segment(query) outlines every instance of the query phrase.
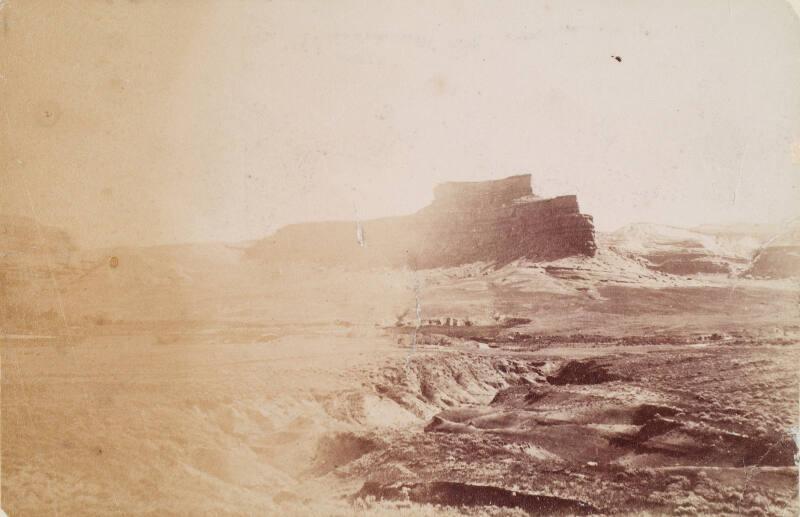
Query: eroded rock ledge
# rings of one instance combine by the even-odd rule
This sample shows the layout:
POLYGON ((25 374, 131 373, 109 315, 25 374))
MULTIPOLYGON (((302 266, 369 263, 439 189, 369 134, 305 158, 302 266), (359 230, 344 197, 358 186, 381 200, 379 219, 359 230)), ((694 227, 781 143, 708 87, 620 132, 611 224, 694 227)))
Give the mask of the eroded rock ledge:
POLYGON ((420 268, 448 267, 480 261, 504 264, 520 258, 545 261, 576 255, 594 256, 596 249, 592 217, 580 213, 576 196, 562 196, 543 200, 532 193, 530 175, 521 175, 493 181, 477 182, 450 182, 439 185, 434 189, 435 199, 431 204, 412 215, 371 220, 363 222, 325 222, 288 225, 250 249, 251 256, 271 260, 307 261, 328 264, 346 264, 354 266, 383 266, 420 268))

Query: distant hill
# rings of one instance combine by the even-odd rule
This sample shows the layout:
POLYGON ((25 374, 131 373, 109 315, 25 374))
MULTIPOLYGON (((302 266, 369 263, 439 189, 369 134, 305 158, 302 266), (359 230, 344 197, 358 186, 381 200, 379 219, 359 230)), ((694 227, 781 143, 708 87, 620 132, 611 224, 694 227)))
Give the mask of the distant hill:
POLYGON ((0 214, 0 261, 13 259, 17 255, 23 254, 31 256, 45 254, 56 259, 60 259, 77 249, 67 232, 59 228, 42 225, 32 218, 21 216, 0 214))
MULTIPOLYGON (((473 237, 466 233, 444 242, 436 257, 457 257, 457 265, 409 268, 406 264, 355 265, 334 255, 318 261, 299 261, 291 254, 266 254, 274 249, 265 241, 254 243, 211 243, 84 250, 77 248, 64 230, 39 226, 29 218, 3 216, 0 237, 0 327, 33 331, 96 327, 122 322, 243 322, 340 321, 390 324, 402 316, 408 320, 418 302, 425 313, 478 322, 518 306, 533 308, 555 324, 571 328, 572 321, 631 304, 634 296, 644 304, 630 310, 639 311, 646 305, 692 317, 692 306, 676 306, 698 289, 714 288, 717 296, 735 283, 738 294, 750 290, 765 310, 785 296, 789 284, 773 280, 800 276, 800 247, 796 225, 776 235, 764 229, 707 227, 687 229, 651 224, 634 224, 611 233, 599 234, 586 253, 574 253, 574 242, 529 258, 525 248, 494 249, 487 255, 470 244, 473 237)), ((360 252, 355 223, 346 227, 352 245, 360 252)), ((377 238, 366 231, 366 248, 375 251, 377 238)), ((466 231, 471 222, 453 217, 452 224, 466 231)), ((315 243, 313 230, 302 246, 311 246, 315 243)), ((566 218, 582 217, 574 207, 566 218)), ((504 207, 514 212, 517 197, 504 207)), ((705 304, 704 312, 715 313, 714 305, 705 304)), ((549 206, 547 201, 532 201, 540 208, 549 206)), ((725 311, 735 310, 730 299, 725 311)))
POLYGON ((716 274, 737 275, 748 269, 753 257, 766 240, 765 232, 750 233, 737 229, 707 226, 689 229, 653 224, 640 223, 626 226, 614 232, 598 236, 601 243, 618 252, 645 260, 648 267, 653 270, 676 275, 716 274))
POLYGON ((749 275, 761 278, 779 278, 800 277, 800 221, 793 221, 768 238, 754 256, 751 265, 745 273, 749 275))
POLYGON ((40 327, 64 321, 60 302, 59 282, 70 275, 72 261, 76 258, 77 248, 66 231, 61 229, 40 224, 32 218, 21 216, 0 214, 0 327, 13 326, 40 327))

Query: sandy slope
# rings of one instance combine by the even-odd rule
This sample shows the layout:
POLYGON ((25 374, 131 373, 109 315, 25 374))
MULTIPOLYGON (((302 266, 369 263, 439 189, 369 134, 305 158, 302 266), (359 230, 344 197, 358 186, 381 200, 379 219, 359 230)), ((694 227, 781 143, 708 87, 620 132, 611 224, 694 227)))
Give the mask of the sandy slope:
MULTIPOLYGON (((90 338, 78 343, 6 344, 2 350, 3 382, 3 507, 12 515, 249 515, 275 512, 275 498, 288 489, 294 494, 310 490, 324 503, 327 484, 312 483, 313 488, 303 489, 303 472, 313 467, 315 448, 320 437, 361 428, 368 411, 380 411, 380 403, 368 409, 342 404, 353 385, 345 373, 353 369, 376 369, 387 360, 400 361, 404 352, 390 347, 385 337, 330 332, 323 335, 294 335, 263 343, 231 344, 160 344, 151 336, 114 336, 90 338)), ((371 417, 373 421, 393 423, 382 415, 371 417)))

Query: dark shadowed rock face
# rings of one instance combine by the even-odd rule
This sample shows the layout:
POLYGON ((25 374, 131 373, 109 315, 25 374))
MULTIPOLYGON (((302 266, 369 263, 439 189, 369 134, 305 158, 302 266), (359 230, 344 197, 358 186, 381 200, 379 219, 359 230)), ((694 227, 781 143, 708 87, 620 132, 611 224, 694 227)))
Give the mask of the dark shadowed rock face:
POLYGON ((586 502, 578 500, 511 490, 495 486, 486 486, 446 481, 434 481, 425 483, 399 483, 383 485, 375 482, 365 482, 361 489, 351 498, 356 500, 371 497, 380 500, 405 500, 423 504, 432 504, 451 507, 468 508, 490 507, 499 508, 515 508, 531 515, 587 515, 596 514, 601 511, 586 502))
POLYGON ((251 249, 251 255, 268 260, 312 261, 327 264, 346 264, 354 266, 382 266, 424 268, 446 267, 481 261, 503 264, 522 258, 544 261, 575 255, 593 256, 596 250, 592 217, 580 213, 576 196, 563 196, 550 199, 540 199, 532 194, 529 174, 494 181, 480 182, 452 182, 436 186, 434 202, 413 215, 372 220, 361 223, 360 227, 354 222, 311 223, 292 225, 283 228, 251 249))

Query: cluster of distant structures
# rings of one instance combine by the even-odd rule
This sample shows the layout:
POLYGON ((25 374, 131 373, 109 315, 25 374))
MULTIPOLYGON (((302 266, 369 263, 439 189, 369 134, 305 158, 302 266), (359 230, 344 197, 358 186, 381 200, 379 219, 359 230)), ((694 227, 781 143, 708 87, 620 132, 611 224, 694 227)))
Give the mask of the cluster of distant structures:
POLYGON ((423 319, 419 321, 406 319, 408 313, 406 312, 398 316, 394 324, 395 327, 415 327, 419 326, 432 327, 471 327, 477 323, 467 318, 445 317, 423 319))
POLYGON ((529 323, 531 319, 503 315, 496 313, 484 321, 477 321, 473 319, 447 316, 423 319, 418 322, 414 320, 407 320, 407 312, 398 316, 394 326, 399 327, 462 327, 483 326, 504 327, 508 328, 529 323))
POLYGON ((468 319, 463 319, 457 318, 445 317, 443 318, 438 318, 428 319, 422 320, 422 325, 427 326, 436 326, 459 327, 465 326, 468 327, 472 326, 474 324, 468 319))

